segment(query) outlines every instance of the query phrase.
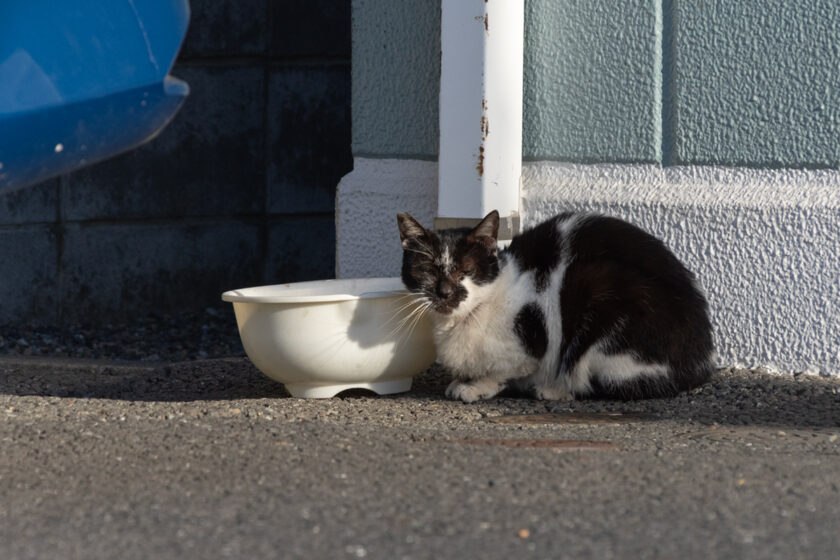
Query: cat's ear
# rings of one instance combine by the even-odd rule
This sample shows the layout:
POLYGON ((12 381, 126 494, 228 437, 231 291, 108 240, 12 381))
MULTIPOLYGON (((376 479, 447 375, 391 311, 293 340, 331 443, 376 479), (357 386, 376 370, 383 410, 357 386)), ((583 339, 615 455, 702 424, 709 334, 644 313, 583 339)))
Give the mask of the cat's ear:
POLYGON ((499 215, 497 211, 493 210, 469 233, 468 239, 473 242, 477 242, 482 244, 489 249, 492 250, 496 248, 499 225, 499 215))
POLYGON ((397 215, 400 237, 403 247, 405 247, 409 240, 419 238, 426 234, 426 230, 411 216, 407 213, 401 213, 397 215))

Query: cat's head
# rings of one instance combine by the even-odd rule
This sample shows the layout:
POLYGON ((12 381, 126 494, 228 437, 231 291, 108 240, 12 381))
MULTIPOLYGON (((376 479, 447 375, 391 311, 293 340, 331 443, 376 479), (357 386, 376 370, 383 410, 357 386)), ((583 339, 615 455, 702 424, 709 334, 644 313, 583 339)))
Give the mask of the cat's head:
POLYGON ((431 309, 441 314, 451 314, 461 306, 477 288, 493 281, 498 274, 497 239, 499 223, 499 213, 493 210, 473 229, 466 228, 446 230, 437 233, 424 228, 408 214, 398 214, 398 225, 403 249, 402 278, 404 285, 411 291, 426 298, 431 304, 431 309))

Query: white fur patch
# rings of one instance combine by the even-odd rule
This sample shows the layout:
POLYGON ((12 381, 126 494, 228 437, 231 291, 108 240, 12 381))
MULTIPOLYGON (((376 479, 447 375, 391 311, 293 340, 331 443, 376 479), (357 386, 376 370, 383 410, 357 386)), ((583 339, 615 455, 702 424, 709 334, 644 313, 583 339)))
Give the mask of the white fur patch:
POLYGON ((668 377, 670 368, 665 364, 658 364, 639 361, 633 356, 627 353, 615 354, 605 354, 597 344, 591 347, 580 359, 569 377, 571 392, 578 394, 587 394, 591 389, 591 379, 596 375, 600 382, 606 385, 615 386, 642 377, 668 377))
POLYGON ((483 378, 467 382, 462 382, 458 380, 452 381, 446 390, 446 397, 460 400, 466 403, 471 403, 483 399, 491 398, 497 394, 503 389, 504 385, 498 381, 487 378, 483 378))
POLYGON ((514 378, 530 375, 538 369, 539 361, 528 355, 514 333, 514 320, 521 307, 533 299, 533 274, 519 274, 514 263, 508 263, 493 283, 478 286, 467 277, 462 283, 467 292, 467 298, 449 315, 433 314, 435 340, 438 352, 438 360, 448 368, 456 380, 488 379, 498 383, 514 378))
POLYGON ((556 379, 561 346, 564 334, 562 330, 561 311, 559 294, 565 275, 566 263, 561 257, 561 262, 552 272, 549 278, 548 287, 540 294, 537 302, 543 312, 546 321, 545 325, 548 343, 546 352, 532 378, 533 383, 536 389, 538 398, 551 400, 566 399, 571 397, 568 390, 559 386, 556 379))
POLYGON ((575 230, 586 220, 591 217, 591 214, 583 213, 575 213, 558 222, 557 227, 562 239, 565 240, 574 235, 575 230))
POLYGON ((454 264, 451 255, 449 246, 444 246, 442 252, 440 261, 440 265, 444 272, 448 274, 454 268, 454 264))

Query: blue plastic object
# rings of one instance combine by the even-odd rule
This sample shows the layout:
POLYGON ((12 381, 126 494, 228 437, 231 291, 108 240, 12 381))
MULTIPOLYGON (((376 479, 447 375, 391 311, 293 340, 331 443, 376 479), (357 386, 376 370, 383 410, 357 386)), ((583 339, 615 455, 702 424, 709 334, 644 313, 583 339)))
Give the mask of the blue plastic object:
POLYGON ((186 32, 189 20, 189 0, 0 0, 0 193, 32 184, 133 148, 151 139, 165 127, 180 107, 189 91, 186 83, 168 75, 186 32))

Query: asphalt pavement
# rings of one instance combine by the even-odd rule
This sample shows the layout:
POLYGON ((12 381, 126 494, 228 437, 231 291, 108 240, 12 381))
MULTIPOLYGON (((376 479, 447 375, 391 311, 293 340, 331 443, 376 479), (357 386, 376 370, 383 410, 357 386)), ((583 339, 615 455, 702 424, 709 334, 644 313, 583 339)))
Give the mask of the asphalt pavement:
POLYGON ((750 559, 836 558, 840 549, 840 380, 733 370, 719 372, 707 386, 672 399, 629 402, 589 401, 558 403, 506 397, 470 405, 443 399, 446 377, 434 367, 418 378, 411 392, 382 398, 358 391, 328 400, 295 400, 241 357, 171 364, 15 358, 0 358, 0 559, 33 558, 407 558, 609 558, 750 559))

